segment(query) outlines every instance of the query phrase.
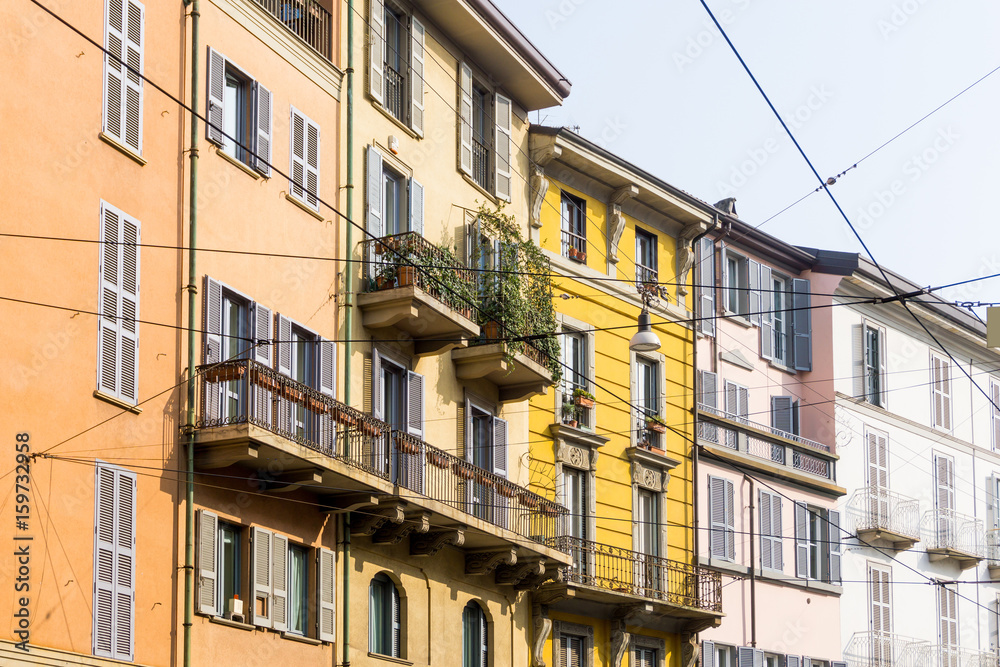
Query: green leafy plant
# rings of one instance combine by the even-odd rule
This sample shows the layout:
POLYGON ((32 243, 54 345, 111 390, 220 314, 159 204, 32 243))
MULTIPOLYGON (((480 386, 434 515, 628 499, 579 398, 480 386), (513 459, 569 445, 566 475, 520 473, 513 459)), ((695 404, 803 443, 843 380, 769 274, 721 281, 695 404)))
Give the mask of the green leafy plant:
POLYGON ((562 406, 562 418, 564 422, 572 421, 578 419, 577 410, 577 406, 571 402, 565 402, 562 406))
POLYGON ((578 387, 574 389, 572 394, 573 398, 582 398, 587 399, 592 401, 596 400, 594 395, 582 388, 578 387))

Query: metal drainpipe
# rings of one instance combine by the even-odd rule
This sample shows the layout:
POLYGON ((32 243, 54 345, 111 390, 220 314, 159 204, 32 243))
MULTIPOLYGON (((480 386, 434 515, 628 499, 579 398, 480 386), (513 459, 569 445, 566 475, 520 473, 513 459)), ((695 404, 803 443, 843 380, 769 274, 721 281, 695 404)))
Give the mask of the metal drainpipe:
MULTIPOLYGON (((696 560, 699 554, 699 533, 698 504, 698 448, 696 443, 692 448, 692 465, 693 495, 692 499, 693 515, 693 548, 696 560)), ((693 338, 692 357, 693 378, 692 382, 693 394, 693 414, 692 419, 694 439, 697 444, 698 421, 698 415, 697 398, 699 394, 697 358, 697 323, 692 329, 693 338)), ((705 236, 715 230, 718 226, 718 213, 713 215, 712 226, 702 233, 693 238, 691 242, 693 252, 697 252, 697 243, 705 236)), ((697 271, 691 280, 696 284, 697 271)), ((696 308, 691 312, 698 312, 696 308)))
MULTIPOLYGON (((346 162, 346 213, 348 220, 346 227, 346 253, 349 258, 353 252, 353 131, 354 115, 353 96, 354 70, 353 66, 354 8, 354 0, 348 0, 347 9, 347 65, 346 69, 347 85, 346 162)), ((343 537, 343 632, 342 661, 343 667, 350 667, 350 549, 351 543, 349 514, 342 521, 343 537)), ((352 399, 353 309, 354 271, 353 263, 348 262, 345 271, 346 276, 345 285, 345 328, 347 340, 345 344, 345 403, 351 405, 352 399)))
POLYGON ((750 487, 750 529, 749 533, 750 553, 750 595, 751 617, 751 647, 756 647, 756 619, 755 586, 756 581, 755 568, 754 529, 755 529, 754 512, 754 499, 755 491, 753 479, 744 474, 744 480, 749 481, 750 487))
MULTIPOLYGON (((191 632, 193 620, 194 502, 194 459, 196 386, 194 379, 196 336, 196 321, 195 317, 197 296, 196 252, 198 159, 198 117, 192 113, 190 131, 189 213, 188 292, 188 334, 186 444, 185 500, 185 565, 183 643, 183 666, 191 666, 191 632)), ((199 107, 199 0, 183 0, 191 9, 191 108, 196 114, 199 107)))

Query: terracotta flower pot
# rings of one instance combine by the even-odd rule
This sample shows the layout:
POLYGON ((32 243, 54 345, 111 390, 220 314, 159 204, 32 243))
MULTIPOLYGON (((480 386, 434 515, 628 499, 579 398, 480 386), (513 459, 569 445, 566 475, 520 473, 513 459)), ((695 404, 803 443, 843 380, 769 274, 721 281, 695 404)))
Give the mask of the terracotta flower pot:
POLYGON ((414 284, 416 273, 415 267, 409 266, 400 266, 398 274, 398 281, 400 286, 408 286, 414 284))

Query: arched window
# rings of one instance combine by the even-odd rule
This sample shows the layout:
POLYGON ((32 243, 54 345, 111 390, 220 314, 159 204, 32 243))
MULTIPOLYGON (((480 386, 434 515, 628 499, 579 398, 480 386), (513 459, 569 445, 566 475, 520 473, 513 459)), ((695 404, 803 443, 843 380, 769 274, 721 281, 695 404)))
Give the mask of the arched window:
POLYGON ((489 659, 488 625, 485 613, 476 602, 470 601, 466 606, 463 612, 463 667, 488 667, 489 659))
POLYGON ((401 623, 400 600, 399 592, 394 583, 387 575, 380 573, 373 578, 370 585, 369 652, 398 658, 403 657, 401 651, 401 623))

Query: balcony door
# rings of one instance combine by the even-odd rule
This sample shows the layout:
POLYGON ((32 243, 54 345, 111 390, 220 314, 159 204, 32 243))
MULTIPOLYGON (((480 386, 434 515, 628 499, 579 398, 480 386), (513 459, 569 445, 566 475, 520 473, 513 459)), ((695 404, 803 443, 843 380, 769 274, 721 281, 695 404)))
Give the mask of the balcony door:
MULTIPOLYGON (((473 465, 484 471, 493 471, 493 419, 492 414, 471 404, 471 455, 470 459, 473 465)), ((483 480, 473 479, 471 483, 471 492, 472 514, 477 517, 492 522, 493 510, 492 503, 494 494, 491 493, 492 485, 483 480)))
POLYGON ((570 513, 569 520, 569 536, 573 538, 571 546, 571 554, 573 558, 572 575, 576 581, 585 581, 588 573, 587 530, 587 495, 586 488, 588 472, 570 467, 564 467, 563 480, 563 500, 570 513))
POLYGON ((955 500, 954 460, 947 456, 936 454, 934 458, 935 474, 935 507, 937 518, 937 547, 955 547, 957 536, 956 531, 955 500))
POLYGON ((868 431, 866 435, 867 443, 867 460, 868 518, 872 523, 872 528, 884 528, 888 527, 890 509, 888 496, 889 484, 887 437, 883 434, 873 431, 868 431))
MULTIPOLYGON (((250 355, 250 337, 249 304, 244 300, 227 292, 222 293, 222 360, 247 359, 250 355)), ((222 395, 222 420, 232 422, 244 415, 245 398, 244 393, 244 382, 236 379, 220 384, 222 395)))
POLYGON ((869 596, 870 606, 869 627, 871 632, 870 657, 872 667, 892 667, 892 647, 891 572, 889 568, 872 565, 869 568, 869 596))
POLYGON ((657 493, 640 488, 637 493, 636 524, 635 528, 636 542, 636 586, 638 595, 652 597, 661 590, 661 575, 658 558, 660 556, 659 543, 660 526, 659 521, 659 499, 657 493))

